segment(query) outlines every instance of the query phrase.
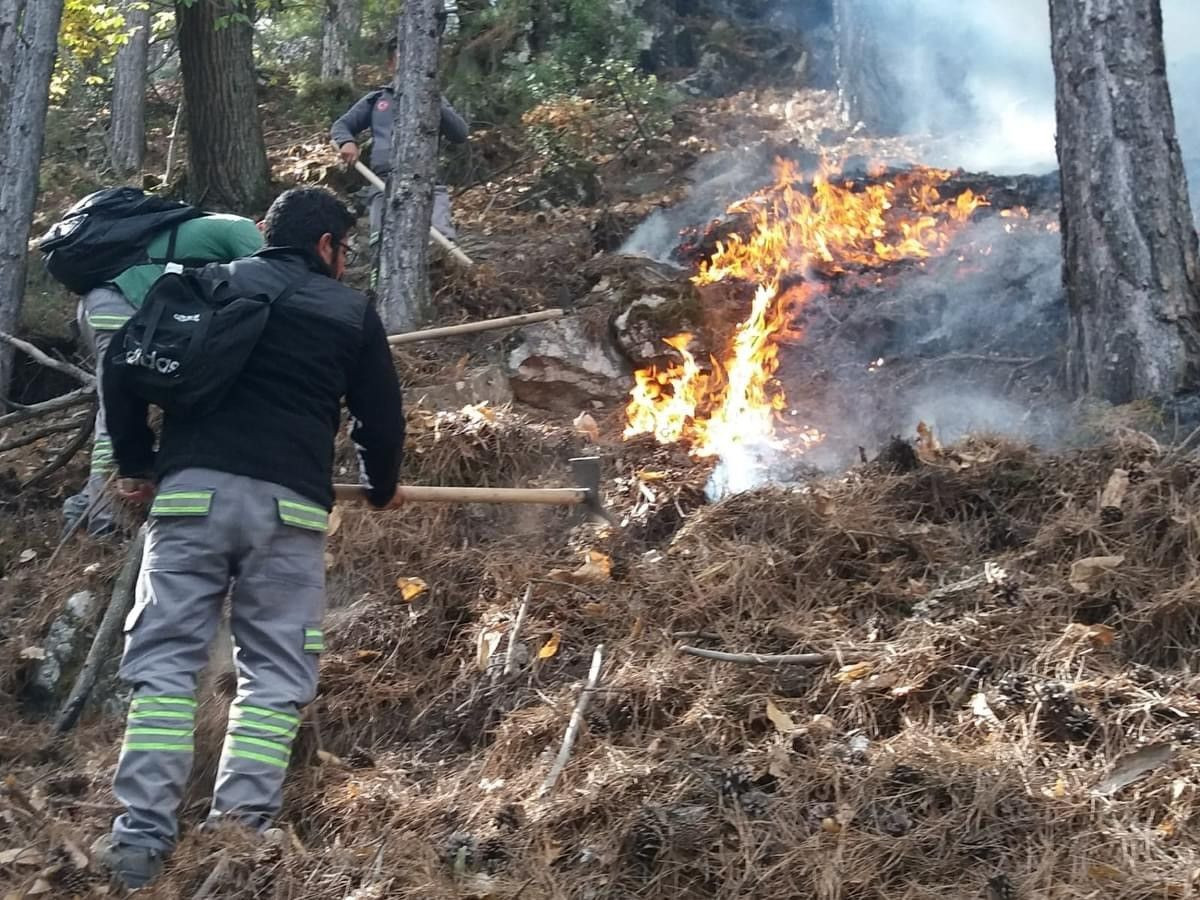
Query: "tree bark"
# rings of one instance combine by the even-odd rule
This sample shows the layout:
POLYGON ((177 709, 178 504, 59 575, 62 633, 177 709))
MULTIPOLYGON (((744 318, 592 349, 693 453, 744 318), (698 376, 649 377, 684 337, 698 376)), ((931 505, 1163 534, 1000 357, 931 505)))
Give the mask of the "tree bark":
POLYGON ((863 123, 870 132, 882 135, 960 130, 975 124, 977 115, 965 86, 966 71, 960 48, 974 38, 954 14, 930 11, 931 5, 910 0, 834 0, 835 60, 839 98, 843 111, 852 124, 863 123))
POLYGON ((187 130, 189 135, 187 191, 190 202, 207 208, 244 213, 258 212, 265 206, 269 185, 269 172, 257 101, 257 89, 253 57, 253 0, 175 0, 187 130))
POLYGON ((438 57, 439 37, 436 16, 440 0, 408 0, 398 22, 399 47, 395 84, 395 126, 393 134, 392 167, 382 238, 380 277, 383 319, 389 333, 409 331, 429 320, 432 314, 428 279, 429 233, 436 176, 439 123, 438 57))
POLYGON ((331 81, 353 83, 352 50, 360 35, 362 16, 361 0, 325 0, 325 11, 323 19, 321 66, 320 78, 331 81))
POLYGON ((1119 404, 1143 398, 1162 401, 1198 390, 1200 371, 1200 287, 1197 282, 1198 249, 1167 81, 1159 0, 1050 0, 1052 51, 1056 80, 1058 151, 1062 183, 1062 226, 1065 283, 1070 313, 1067 373, 1074 391, 1119 404))
POLYGON ((127 177, 141 172, 145 149, 145 102, 150 22, 150 9, 145 0, 124 0, 124 12, 127 40, 118 53, 115 62, 109 135, 112 162, 118 174, 127 177))
MULTIPOLYGON (((57 38, 64 0, 0 0, 0 332, 16 332, 24 293, 28 242, 38 187, 39 164, 42 155, 51 76, 57 48, 57 38)), ((12 350, 6 345, 0 347, 0 397, 7 396, 12 369, 12 350)))

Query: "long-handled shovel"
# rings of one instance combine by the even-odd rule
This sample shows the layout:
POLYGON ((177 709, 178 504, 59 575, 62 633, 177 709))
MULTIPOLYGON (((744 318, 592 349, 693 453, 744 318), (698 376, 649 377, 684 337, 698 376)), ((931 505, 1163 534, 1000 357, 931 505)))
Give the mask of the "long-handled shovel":
MULTIPOLYGON (((600 496, 600 462, 598 456, 570 459, 575 488, 528 488, 443 487, 400 485, 395 493, 405 502, 463 503, 510 503, 575 506, 594 520, 613 525, 617 524, 614 517, 602 506, 600 496)), ((362 486, 338 483, 334 488, 337 501, 363 500, 365 495, 362 486)))

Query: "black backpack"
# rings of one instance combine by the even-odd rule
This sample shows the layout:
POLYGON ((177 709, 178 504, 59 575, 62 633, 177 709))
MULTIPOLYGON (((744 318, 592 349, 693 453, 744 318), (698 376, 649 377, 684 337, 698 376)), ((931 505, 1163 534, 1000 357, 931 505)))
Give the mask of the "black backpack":
POLYGON ((130 267, 147 263, 188 262, 172 259, 175 241, 174 228, 183 222, 205 215, 202 211, 183 203, 164 199, 131 187, 118 187, 98 191, 80 200, 37 243, 47 269, 54 278, 74 293, 82 295, 114 279, 130 267), (147 248, 157 234, 172 227, 168 258, 154 261, 149 258, 147 248))
POLYGON ((228 284, 228 271, 219 263, 202 268, 163 273, 152 285, 141 307, 113 336, 105 357, 106 371, 111 371, 121 390, 128 390, 171 414, 202 415, 220 404, 236 381, 259 340, 273 304, 288 297, 310 277, 305 273, 274 295, 241 296, 228 284))

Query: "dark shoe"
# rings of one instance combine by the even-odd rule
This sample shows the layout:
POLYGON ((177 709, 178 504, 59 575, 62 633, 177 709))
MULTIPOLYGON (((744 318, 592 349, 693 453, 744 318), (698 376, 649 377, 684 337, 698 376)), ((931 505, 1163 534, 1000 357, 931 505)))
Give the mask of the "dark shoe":
POLYGON ((87 529, 89 536, 93 539, 101 541, 114 537, 119 533, 115 522, 110 519, 97 519, 93 516, 88 523, 87 529))
POLYGON ((162 852, 150 848, 114 843, 110 835, 103 835, 93 844, 92 849, 98 861, 127 889, 134 890, 145 886, 157 878, 163 868, 165 857, 162 852))
POLYGON ((63 538, 76 527, 76 523, 81 519, 86 512, 90 504, 89 499, 85 493, 80 493, 67 498, 62 504, 63 524, 61 535, 63 538))

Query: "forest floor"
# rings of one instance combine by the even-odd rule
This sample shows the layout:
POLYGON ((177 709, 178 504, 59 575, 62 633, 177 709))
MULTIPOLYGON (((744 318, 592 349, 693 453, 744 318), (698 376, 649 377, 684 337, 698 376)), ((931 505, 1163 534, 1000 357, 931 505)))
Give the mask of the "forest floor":
MULTIPOLYGON (((433 409, 410 403, 406 482, 514 486, 568 484, 568 458, 587 452, 604 459, 603 497, 622 527, 573 523, 565 513, 536 507, 341 509, 328 545, 330 605, 319 698, 308 710, 287 783, 282 845, 260 845, 235 834, 199 834, 232 687, 225 676, 205 679, 194 779, 181 813, 184 837, 160 884, 138 895, 160 898, 716 898, 1183 898, 1200 896, 1198 765, 1200 461, 1192 450, 1113 423, 1089 446, 1049 453, 998 436, 973 436, 948 447, 893 443, 864 463, 791 487, 762 488, 709 503, 705 490, 713 464, 643 438, 623 442, 620 405, 588 409, 597 427, 576 427, 573 414, 521 407, 433 409), (604 661, 568 763, 554 787, 543 789, 597 650, 604 661), (712 659, 705 652, 794 655, 792 660, 712 659), (518 634, 514 625, 528 588, 528 613, 518 634)), ((669 137, 591 156, 600 176, 595 203, 558 202, 537 157, 512 134, 484 133, 472 141, 482 178, 455 198, 465 246, 480 262, 469 274, 435 264, 435 291, 444 322, 580 303, 598 283, 603 263, 647 215, 688 196, 688 170, 705 155, 764 141, 890 148, 849 133, 831 134, 829 95, 746 94, 683 106, 669 137)), ((76 538, 52 563, 62 499, 84 480, 83 456, 34 489, 15 489, 65 442, 60 435, 0 457, 0 764, 0 889, 5 897, 101 896, 107 889, 84 852, 117 810, 109 785, 124 722, 95 712, 60 739, 26 690, 47 630, 69 593, 88 588, 106 597, 125 548, 76 538)), ((410 396, 500 358, 507 338, 487 335, 408 348, 396 357, 410 396)), ((316 124, 271 141, 276 177, 343 187, 316 124)), ((631 138, 629 122, 612 124, 613 135, 631 138)))

